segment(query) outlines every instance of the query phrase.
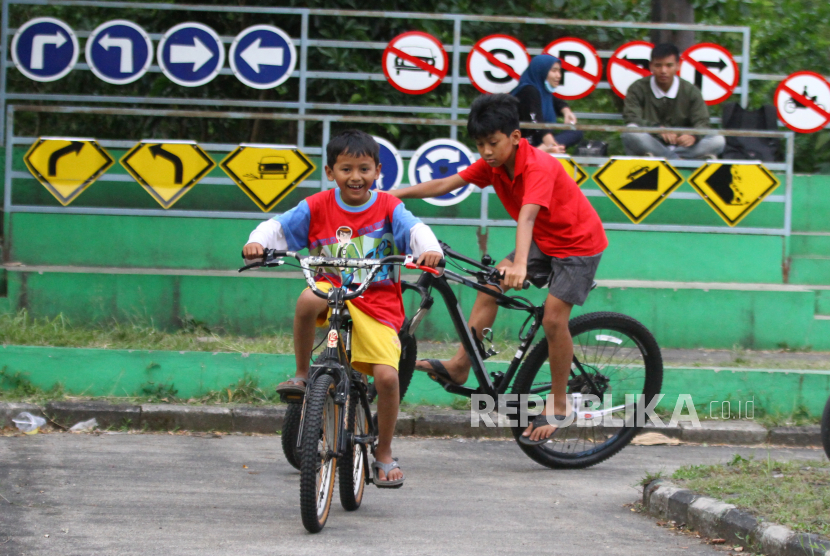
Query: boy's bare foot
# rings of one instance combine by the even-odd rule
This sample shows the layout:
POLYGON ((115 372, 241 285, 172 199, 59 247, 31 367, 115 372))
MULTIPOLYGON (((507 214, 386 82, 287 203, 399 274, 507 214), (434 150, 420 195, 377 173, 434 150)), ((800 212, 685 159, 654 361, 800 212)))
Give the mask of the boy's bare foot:
POLYGON ((523 433, 522 436, 532 442, 536 443, 549 439, 560 426, 567 426, 573 422, 567 411, 558 411, 551 405, 546 405, 542 413, 530 423, 523 433), (552 422, 562 421, 562 425, 552 425, 547 421, 554 421, 552 422), (540 416, 545 420, 540 422, 540 416), (551 417, 544 419, 547 416, 551 417))
POLYGON ((465 383, 469 374, 469 366, 459 363, 454 360, 444 361, 439 361, 432 359, 417 360, 414 367, 418 370, 430 373, 433 372, 439 377, 459 385, 465 383), (438 366, 434 365, 438 362, 438 366))

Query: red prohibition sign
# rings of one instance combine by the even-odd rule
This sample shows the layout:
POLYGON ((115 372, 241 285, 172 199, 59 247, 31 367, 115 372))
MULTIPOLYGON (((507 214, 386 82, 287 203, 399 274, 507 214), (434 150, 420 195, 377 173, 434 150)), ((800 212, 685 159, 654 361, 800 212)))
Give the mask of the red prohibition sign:
POLYGON ((621 57, 620 55, 623 51, 632 47, 639 46, 645 47, 651 50, 654 48, 654 44, 644 41, 632 41, 621 46, 617 49, 608 61, 606 72, 608 82, 615 94, 624 99, 626 95, 621 93, 621 87, 613 82, 612 72, 612 68, 617 65, 642 77, 646 77, 651 75, 650 70, 632 62, 625 55, 621 57))
MULTIPOLYGON (((689 48, 681 54, 681 63, 689 63, 698 73, 714 82, 718 86, 724 90, 724 94, 717 98, 710 100, 705 100, 707 105, 714 105, 723 102, 731 96, 739 81, 740 73, 737 63, 732 56, 730 52, 723 47, 713 43, 699 43, 689 48), (692 58, 692 54, 697 50, 702 48, 710 48, 718 51, 725 58, 724 67, 731 65, 734 70, 734 77, 733 82, 729 84, 707 67, 705 63, 696 60, 692 58)), ((682 72, 682 67, 678 69, 682 72)))
MULTIPOLYGON (((571 72, 578 75, 592 83, 586 90, 574 95, 566 95, 556 92, 552 94, 557 97, 566 100, 575 100, 583 98, 594 91, 601 78, 602 72, 602 62, 597 52, 591 44, 581 39, 572 37, 566 37, 555 40, 550 43, 543 49, 543 53, 554 55, 560 60, 563 71, 571 72), (586 54, 592 56, 595 60, 597 67, 597 73, 594 75, 580 67, 565 61, 562 56, 558 56, 551 51, 563 42, 577 43, 586 52, 578 52, 587 59, 586 54)), ((563 76, 563 85, 564 83, 564 74, 563 76)))
POLYGON ((447 54, 439 40, 433 36, 419 31, 411 31, 400 34, 391 40, 382 55, 382 66, 384 74, 390 84, 398 90, 408 94, 424 94, 431 91, 441 84, 447 73, 449 64, 447 54), (406 69, 410 71, 417 71, 421 70, 437 78, 434 82, 423 88, 408 89, 397 82, 387 67, 387 60, 390 55, 404 62, 408 62, 411 66, 399 68, 398 75, 401 69, 406 69), (419 38, 421 43, 435 48, 438 52, 442 63, 440 68, 435 67, 440 60, 433 56, 430 63, 423 58, 402 50, 408 46, 397 48, 401 41, 411 37, 419 38))
POLYGON ((481 92, 487 94, 492 92, 484 89, 472 76, 473 72, 471 63, 473 60, 473 53, 482 55, 490 64, 503 71, 512 79, 517 81, 521 79, 521 75, 515 71, 515 69, 495 56, 492 52, 486 50, 482 45, 488 41, 495 39, 501 39, 513 43, 516 47, 516 52, 521 52, 526 59, 524 66, 530 65, 530 56, 527 52, 525 46, 517 39, 511 36, 500 34, 494 34, 486 37, 476 42, 467 58, 467 74, 475 88, 481 92))
POLYGON ((830 86, 826 79, 820 74, 810 71, 799 71, 792 74, 779 84, 774 94, 774 103, 778 111, 778 100, 781 93, 785 93, 791 96, 795 101, 819 114, 825 120, 819 125, 810 129, 801 129, 790 124, 779 112, 779 118, 790 130, 801 133, 812 133, 822 130, 830 121, 830 112, 820 106, 810 98, 798 93, 787 84, 792 78, 800 76, 808 76, 813 77, 830 86))

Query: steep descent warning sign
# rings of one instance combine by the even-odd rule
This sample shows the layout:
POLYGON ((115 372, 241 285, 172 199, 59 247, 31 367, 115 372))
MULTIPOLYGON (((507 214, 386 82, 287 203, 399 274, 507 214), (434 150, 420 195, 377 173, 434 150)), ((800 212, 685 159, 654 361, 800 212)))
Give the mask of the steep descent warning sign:
POLYGON ((228 175, 257 205, 264 212, 270 211, 281 201, 300 183, 313 173, 315 166, 308 157, 294 146, 255 144, 241 144, 219 164, 228 175))
POLYGON ((683 179, 675 169, 663 159, 640 159, 624 157, 613 157, 592 177, 596 183, 633 223, 638 224, 643 220, 678 187, 682 184, 683 179))
POLYGON ((145 140, 137 144, 120 159, 121 164, 148 192, 163 208, 168 209, 174 204, 215 167, 215 163, 202 148, 192 141, 172 141, 158 142, 145 140))
POLYGON ((568 175, 573 178, 577 185, 581 187, 588 179, 588 175, 581 166, 578 165, 569 155, 561 154, 550 154, 560 162, 568 175))
POLYGON ((697 170, 689 179, 690 184, 721 217, 730 226, 735 226, 759 204, 780 184, 779 180, 760 163, 730 163, 710 162, 697 170))
POLYGON ((67 206, 108 169, 113 165, 114 159, 92 139, 41 137, 32 146, 24 157, 24 162, 33 175, 63 206, 67 206))

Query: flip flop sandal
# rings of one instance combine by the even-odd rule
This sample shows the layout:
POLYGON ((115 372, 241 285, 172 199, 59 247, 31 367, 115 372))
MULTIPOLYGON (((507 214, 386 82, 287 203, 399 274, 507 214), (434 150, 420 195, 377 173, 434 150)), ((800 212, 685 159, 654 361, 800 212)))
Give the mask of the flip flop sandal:
POLYGON ((453 381, 446 368, 441 361, 434 359, 426 359, 422 360, 428 363, 432 366, 432 370, 427 370, 426 372, 431 379, 440 384, 443 383, 458 385, 455 381, 453 381))
POLYGON ((386 476, 393 470, 400 467, 397 460, 387 464, 376 460, 372 463, 373 483, 379 488, 398 488, 402 487, 405 479, 405 477, 392 481, 379 479, 379 470, 383 470, 386 476))
POLYGON ((289 395, 293 394, 304 395, 306 390, 307 380, 303 378, 293 377, 279 384, 276 388, 276 392, 282 395, 289 395))
MULTIPOLYGON (((532 431, 539 427, 550 425, 554 425, 558 422, 563 422, 569 420, 573 414, 567 415, 559 415, 547 416, 543 414, 539 414, 530 423, 533 427, 532 431), (553 419, 553 423, 548 422, 549 417, 553 419)), ((563 428, 568 428, 557 424, 557 427, 549 437, 536 440, 531 440, 529 436, 520 435, 519 442, 520 443, 527 446, 538 446, 548 442, 550 440, 563 428)))

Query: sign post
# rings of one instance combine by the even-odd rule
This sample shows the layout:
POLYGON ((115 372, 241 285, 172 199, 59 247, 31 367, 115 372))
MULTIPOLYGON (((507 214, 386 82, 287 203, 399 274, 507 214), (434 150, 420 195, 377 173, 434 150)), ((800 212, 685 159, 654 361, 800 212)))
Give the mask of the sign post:
POLYGON ((506 35, 491 35, 478 41, 472 48, 467 58, 467 73, 473 86, 482 93, 509 93, 518 83, 521 76, 530 64, 530 56, 521 42, 514 38, 506 35))
POLYGON ((411 31, 399 35, 390 41, 382 56, 382 63, 384 74, 391 85, 400 91, 409 94, 424 94, 431 91, 441 84, 447 73, 449 65, 447 54, 439 40, 431 35, 416 31, 411 31))
POLYGON ((562 67, 562 80, 554 93, 556 97, 566 100, 574 100, 582 98, 593 92, 600 80, 602 72, 602 62, 595 49, 586 41, 576 38, 562 38, 552 42, 545 47, 543 53, 552 55, 560 59, 562 67))
POLYGON ((707 105, 712 105, 720 103, 728 99, 734 91, 739 81, 740 73, 736 62, 728 50, 716 44, 710 43, 701 43, 688 48, 681 56, 681 61, 679 69, 679 76, 692 83, 699 89, 707 105))
POLYGON ((779 118, 789 129, 801 133, 812 133, 821 130, 830 123, 830 83, 817 73, 809 71, 800 71, 792 74, 779 84, 774 95, 774 102, 779 118))

